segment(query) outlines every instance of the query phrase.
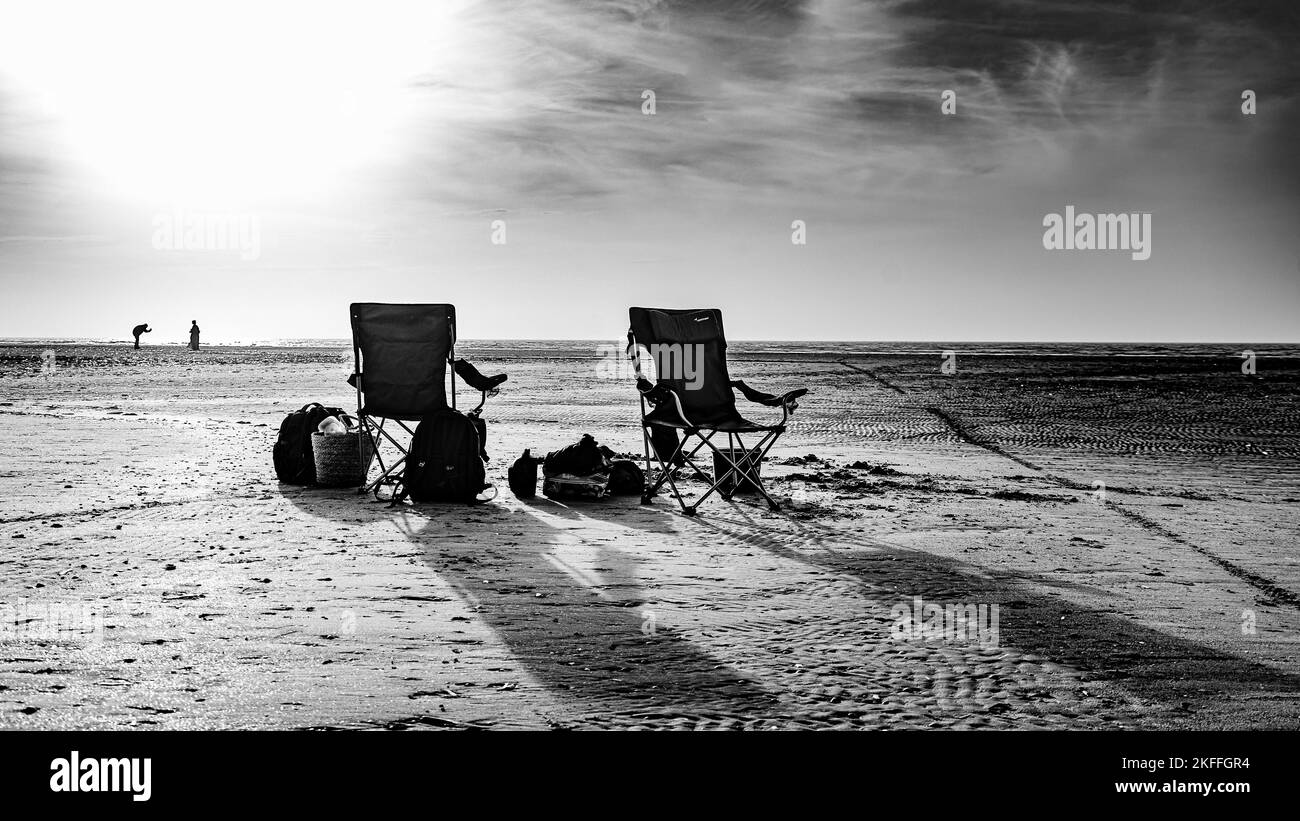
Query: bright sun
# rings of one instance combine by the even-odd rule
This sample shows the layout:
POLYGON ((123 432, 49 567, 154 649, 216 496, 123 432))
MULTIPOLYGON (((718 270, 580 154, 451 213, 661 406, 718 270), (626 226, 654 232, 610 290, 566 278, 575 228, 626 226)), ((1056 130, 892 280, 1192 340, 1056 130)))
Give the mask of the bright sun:
POLYGON ((202 208, 215 203, 306 196, 329 187, 339 172, 382 156, 410 105, 409 79, 435 70, 456 54, 455 20, 461 3, 438 1, 355 4, 230 0, 185 6, 181 15, 173 2, 12 3, 0 18, 0 75, 36 102, 55 125, 71 156, 123 196, 177 202, 202 208))

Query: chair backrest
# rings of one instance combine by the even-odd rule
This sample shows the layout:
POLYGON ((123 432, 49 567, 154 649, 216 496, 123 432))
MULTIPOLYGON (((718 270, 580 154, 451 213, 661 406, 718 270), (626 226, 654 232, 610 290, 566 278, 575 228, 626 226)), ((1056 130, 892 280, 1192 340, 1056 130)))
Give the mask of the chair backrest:
POLYGON ((634 307, 629 310, 632 335, 637 346, 646 350, 654 360, 656 382, 674 390, 681 399, 687 417, 694 421, 715 421, 735 414, 735 398, 731 388, 726 359, 726 342, 720 309, 666 309, 634 307))
POLYGON ((447 406, 446 380, 448 363, 454 356, 455 332, 455 306, 448 304, 409 304, 353 303, 350 309, 356 372, 361 374, 358 387, 363 399, 359 411, 372 416, 414 420, 447 406))

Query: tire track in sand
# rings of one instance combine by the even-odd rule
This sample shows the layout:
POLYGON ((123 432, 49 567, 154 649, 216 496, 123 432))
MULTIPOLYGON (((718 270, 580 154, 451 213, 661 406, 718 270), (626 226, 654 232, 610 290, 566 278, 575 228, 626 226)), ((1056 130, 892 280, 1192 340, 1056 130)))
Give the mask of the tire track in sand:
MULTIPOLYGON (((1251 571, 1163 526, 1148 517, 1103 496, 1101 501, 1125 518, 1147 531, 1163 537, 1181 546, 1187 547, 1206 558, 1232 576, 1247 584, 1275 602, 1300 610, 1300 595, 1268 577, 1251 571)), ((1036 472, 1062 488, 1090 492, 1095 488, 1076 480, 1054 474, 1035 463, 1010 453, 994 442, 969 430, 961 421, 937 406, 925 405, 920 407, 947 425, 958 438, 967 443, 1007 459, 1036 472)), ((901 395, 908 396, 907 391, 871 371, 841 362, 845 367, 864 374, 901 395)))

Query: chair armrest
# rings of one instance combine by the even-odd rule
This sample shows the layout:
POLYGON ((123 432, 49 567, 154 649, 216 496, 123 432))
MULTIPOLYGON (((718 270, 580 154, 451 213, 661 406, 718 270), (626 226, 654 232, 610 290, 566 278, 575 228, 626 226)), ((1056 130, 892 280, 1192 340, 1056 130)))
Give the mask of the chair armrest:
POLYGON ((456 359, 453 364, 454 371, 467 385, 476 390, 486 393, 494 392, 501 383, 505 382, 508 378, 506 374, 498 374, 490 377, 485 376, 466 360, 462 359, 456 359))
POLYGON ((782 408, 783 416, 780 424, 784 425, 788 419, 798 407, 797 400, 809 392, 803 388, 793 390, 780 395, 768 394, 751 388, 740 380, 733 380, 730 384, 732 388, 740 390, 747 400, 765 406, 782 408))
POLYGON ((774 395, 755 390, 740 380, 735 380, 730 383, 732 388, 739 389, 748 401, 772 407, 787 406, 791 412, 798 406, 796 400, 808 393, 808 389, 802 388, 790 391, 780 395, 774 395))
POLYGON ((673 390, 662 384, 653 384, 643 377, 637 380, 637 388, 644 400, 655 407, 671 402, 682 422, 689 427, 694 427, 685 415, 683 406, 678 395, 673 390))

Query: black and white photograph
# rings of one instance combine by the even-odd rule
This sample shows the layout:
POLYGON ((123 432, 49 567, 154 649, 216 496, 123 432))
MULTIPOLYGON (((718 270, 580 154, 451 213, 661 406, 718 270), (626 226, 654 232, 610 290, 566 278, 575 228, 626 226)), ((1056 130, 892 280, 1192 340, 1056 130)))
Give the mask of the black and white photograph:
POLYGON ((0 18, 0 744, 35 775, 1 775, 47 797, 143 805, 180 790, 153 743, 268 757, 271 737, 286 749, 383 750, 388 743, 500 752, 539 733, 575 751, 626 731, 772 731, 808 756, 825 744, 1009 744, 1027 761, 1040 750, 1167 739, 1158 753, 1106 753, 1057 785, 1120 802, 1125 792, 1185 793, 1237 807, 1266 763, 1257 741, 1289 749, 1300 718, 1300 7, 1285 0, 376 0, 372 2, 3 0, 0 18))

